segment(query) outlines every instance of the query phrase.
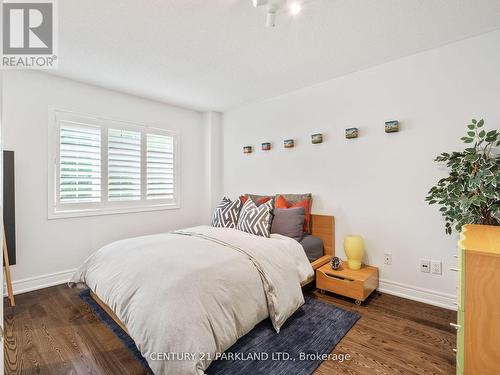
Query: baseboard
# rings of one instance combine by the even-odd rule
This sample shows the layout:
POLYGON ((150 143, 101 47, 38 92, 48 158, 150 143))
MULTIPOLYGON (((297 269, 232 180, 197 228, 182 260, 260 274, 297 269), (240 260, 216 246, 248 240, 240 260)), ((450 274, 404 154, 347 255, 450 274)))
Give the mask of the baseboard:
MULTIPOLYGON (((14 295, 20 294, 61 284, 68 282, 73 275, 76 269, 69 270, 43 275, 27 278, 19 280, 13 281, 12 286, 14 295)), ((4 283, 4 298, 6 295, 6 288, 4 283)))
POLYGON ((457 310, 457 299, 455 295, 435 291, 388 280, 379 279, 379 286, 378 290, 381 292, 397 296, 436 306, 452 310, 457 310))

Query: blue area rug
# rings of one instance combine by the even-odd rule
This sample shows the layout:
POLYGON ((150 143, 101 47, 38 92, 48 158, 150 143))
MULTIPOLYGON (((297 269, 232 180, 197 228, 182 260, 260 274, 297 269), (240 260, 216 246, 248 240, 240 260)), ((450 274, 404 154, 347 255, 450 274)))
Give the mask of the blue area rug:
MULTIPOLYGON (((278 335, 274 330, 268 318, 259 324, 250 332, 239 340, 223 354, 222 359, 214 361, 205 372, 210 375, 253 375, 257 374, 274 375, 309 375, 317 368, 322 361, 318 356, 329 354, 342 338, 352 327, 360 317, 357 313, 344 310, 334 306, 310 297, 306 297, 304 305, 287 321, 278 335), (260 360, 251 358, 260 356, 260 360)), ((117 336, 142 364, 147 369, 151 372, 146 360, 141 355, 134 342, 95 301, 91 298, 89 290, 84 290, 79 295, 96 314, 117 336)))

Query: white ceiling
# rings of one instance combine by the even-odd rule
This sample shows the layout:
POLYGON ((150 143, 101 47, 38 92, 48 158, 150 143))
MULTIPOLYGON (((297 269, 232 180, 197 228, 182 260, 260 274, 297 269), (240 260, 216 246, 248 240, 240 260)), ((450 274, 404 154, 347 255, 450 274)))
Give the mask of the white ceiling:
POLYGON ((301 14, 294 19, 286 14, 279 15, 277 28, 273 29, 265 28, 265 11, 253 8, 249 0, 59 0, 59 69, 52 73, 117 90, 199 110, 225 110, 249 102, 268 98, 365 68, 492 30, 500 27, 500 0, 308 0, 301 14))

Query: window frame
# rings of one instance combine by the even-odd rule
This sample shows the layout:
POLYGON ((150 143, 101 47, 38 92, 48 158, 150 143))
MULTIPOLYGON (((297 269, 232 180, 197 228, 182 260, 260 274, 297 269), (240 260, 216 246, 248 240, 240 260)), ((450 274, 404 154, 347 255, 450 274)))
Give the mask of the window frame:
POLYGON ((175 209, 180 209, 180 154, 179 150, 180 136, 178 132, 146 124, 98 116, 49 107, 48 139, 48 219, 105 215, 175 209), (71 203, 61 204, 59 196, 60 172, 59 158, 60 152, 60 121, 72 122, 84 126, 97 127, 101 129, 101 202, 71 203), (108 132, 110 128, 136 131, 141 133, 141 200, 132 201, 108 201, 108 132), (173 137, 174 199, 147 199, 147 134, 154 134, 173 137))

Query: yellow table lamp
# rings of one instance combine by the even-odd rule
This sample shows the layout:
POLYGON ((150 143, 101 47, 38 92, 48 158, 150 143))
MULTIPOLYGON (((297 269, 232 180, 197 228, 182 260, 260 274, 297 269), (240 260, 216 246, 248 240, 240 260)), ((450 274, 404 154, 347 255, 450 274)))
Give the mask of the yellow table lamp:
POLYGON ((361 262, 363 258, 364 254, 364 242, 362 237, 357 235, 347 235, 344 240, 344 250, 347 257, 347 261, 349 268, 353 270, 357 270, 361 268, 361 262))

